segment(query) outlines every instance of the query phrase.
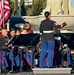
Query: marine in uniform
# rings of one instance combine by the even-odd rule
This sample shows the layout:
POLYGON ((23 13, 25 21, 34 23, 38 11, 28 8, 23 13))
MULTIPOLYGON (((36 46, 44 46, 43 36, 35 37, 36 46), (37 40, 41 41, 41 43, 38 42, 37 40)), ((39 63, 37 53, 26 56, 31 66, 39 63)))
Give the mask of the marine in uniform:
MULTIPOLYGON (((33 55, 32 47, 30 46, 27 47, 27 49, 26 48, 23 50, 23 61, 25 64, 26 71, 31 71, 31 66, 34 65, 34 60, 33 61, 34 57, 33 56, 35 56, 33 55), (32 57, 33 57, 33 58, 32 57)), ((24 28, 24 30, 21 32, 21 34, 32 34, 33 33, 33 29, 34 27, 33 26, 29 24, 29 22, 26 22, 27 26, 24 28)))
MULTIPOLYGON (((17 47, 15 46, 12 53, 12 50, 9 54, 9 58, 13 64, 11 64, 15 67, 13 67, 15 72, 16 71, 19 71, 20 61, 20 57, 19 52, 17 47), (14 60, 11 59, 14 58, 14 60)), ((13 27, 10 31, 10 39, 16 36, 16 31, 13 27)), ((12 42, 12 44, 13 44, 13 43, 12 42)))
POLYGON ((41 52, 40 61, 39 65, 41 68, 48 67, 48 68, 53 67, 53 55, 55 43, 54 41, 53 28, 57 29, 58 28, 62 28, 66 25, 68 24, 65 22, 64 23, 60 25, 56 25, 55 22, 56 21, 50 20, 50 12, 46 11, 44 14, 45 18, 45 20, 41 21, 40 28, 39 28, 41 36, 41 42, 42 40, 41 45, 41 52), (47 58, 47 63, 46 61, 47 58))
POLYGON ((1 29, 0 42, 0 63, 2 71, 3 72, 5 72, 5 66, 7 68, 8 67, 8 63, 6 58, 7 56, 8 51, 8 47, 6 45, 7 41, 8 43, 7 33, 8 33, 6 29, 4 28, 2 29, 1 29))

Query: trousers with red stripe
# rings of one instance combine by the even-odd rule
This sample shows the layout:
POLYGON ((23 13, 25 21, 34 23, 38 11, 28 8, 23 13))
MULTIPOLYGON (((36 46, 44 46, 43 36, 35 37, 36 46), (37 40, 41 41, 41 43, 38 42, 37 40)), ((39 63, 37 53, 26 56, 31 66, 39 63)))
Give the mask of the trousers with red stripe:
POLYGON ((33 52, 23 52, 23 59, 25 59, 28 65, 31 66, 35 64, 34 59, 35 59, 34 56, 33 52))
POLYGON ((41 46, 41 51, 40 60, 39 67, 43 68, 44 67, 52 67, 53 65, 53 58, 54 46, 54 41, 52 40, 48 41, 42 41, 41 46), (48 50, 48 54, 47 52, 48 50), (45 60, 47 59, 47 61, 45 60), (46 57, 47 55, 47 58, 46 57))
POLYGON ((13 52, 15 53, 9 52, 8 55, 9 55, 8 59, 10 60, 7 61, 10 61, 9 64, 10 67, 12 65, 17 67, 20 66, 20 57, 18 53, 19 52, 13 52), (10 64, 10 62, 11 62, 11 63, 10 64))
POLYGON ((1 53, 0 51, 0 61, 1 69, 4 70, 6 68, 4 67, 8 67, 8 63, 6 58, 7 54, 7 53, 2 51, 1 53))

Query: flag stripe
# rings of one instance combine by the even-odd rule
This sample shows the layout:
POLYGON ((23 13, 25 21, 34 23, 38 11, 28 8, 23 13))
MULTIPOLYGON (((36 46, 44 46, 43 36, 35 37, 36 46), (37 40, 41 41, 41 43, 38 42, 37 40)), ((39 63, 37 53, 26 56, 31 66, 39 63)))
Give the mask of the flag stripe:
POLYGON ((10 15, 10 9, 8 0, 0 0, 0 28, 2 28, 3 24, 4 21, 5 23, 6 19, 7 21, 10 15), (4 2, 4 3, 3 4, 3 2, 4 2))

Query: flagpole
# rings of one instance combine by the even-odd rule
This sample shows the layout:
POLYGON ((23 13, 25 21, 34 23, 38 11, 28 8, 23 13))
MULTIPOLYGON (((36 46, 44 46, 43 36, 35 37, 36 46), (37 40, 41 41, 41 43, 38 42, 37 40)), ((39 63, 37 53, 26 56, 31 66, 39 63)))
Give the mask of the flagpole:
POLYGON ((21 2, 22 1, 18 0, 19 12, 19 16, 21 16, 21 2))
POLYGON ((4 24, 4 0, 2 0, 2 9, 3 19, 2 17, 3 21, 3 29, 5 27, 4 24))

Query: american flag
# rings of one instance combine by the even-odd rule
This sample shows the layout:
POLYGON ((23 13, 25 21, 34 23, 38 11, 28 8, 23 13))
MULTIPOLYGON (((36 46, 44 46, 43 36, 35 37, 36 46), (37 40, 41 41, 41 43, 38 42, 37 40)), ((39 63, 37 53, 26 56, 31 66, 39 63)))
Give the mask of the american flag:
POLYGON ((0 0, 0 28, 2 28, 4 23, 5 23, 6 19, 7 21, 10 15, 10 11, 9 2, 8 0, 0 0))

